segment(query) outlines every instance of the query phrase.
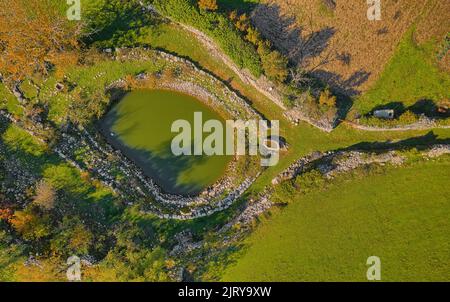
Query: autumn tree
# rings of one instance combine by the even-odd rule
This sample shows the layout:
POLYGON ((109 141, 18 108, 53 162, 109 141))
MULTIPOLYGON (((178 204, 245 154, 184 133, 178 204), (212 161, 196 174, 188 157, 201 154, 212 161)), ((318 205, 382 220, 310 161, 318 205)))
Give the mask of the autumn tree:
POLYGON ((50 217, 46 214, 41 213, 37 207, 30 205, 23 210, 15 212, 13 217, 10 219, 10 223, 18 233, 22 235, 25 240, 36 240, 40 239, 49 235, 51 231, 51 224, 50 217))
POLYGON ((247 15, 245 14, 243 14, 239 16, 235 22, 236 22, 235 25, 240 31, 244 32, 248 29, 250 25, 250 21, 247 15))
POLYGON ((72 102, 70 105, 70 109, 68 112, 68 116, 71 122, 81 125, 85 125, 90 122, 94 118, 98 118, 103 115, 109 100, 103 92, 98 90, 93 91, 93 92, 81 89, 80 87, 76 87, 72 92, 72 102))
POLYGON ((5 0, 0 0, 0 72, 5 80, 17 81, 36 72, 46 74, 53 69, 64 68, 77 62, 79 49, 78 36, 80 32, 81 23, 68 21, 62 9, 67 7, 65 1, 57 0, 17 0, 13 1, 5 0))
POLYGON ((261 36, 258 30, 251 26, 250 26, 247 31, 247 33, 245 37, 245 39, 252 43, 252 44, 257 45, 259 44, 261 40, 261 36))
POLYGON ((264 46, 262 51, 260 46, 258 51, 261 57, 262 65, 266 76, 270 79, 278 82, 282 82, 286 81, 288 74, 288 67, 287 69, 288 62, 287 58, 277 51, 271 51, 264 46))
POLYGON ((0 208, 0 221, 3 220, 8 222, 13 217, 12 210, 7 208, 0 208))
POLYGON ((217 0, 199 0, 198 2, 199 8, 204 10, 213 11, 217 10, 218 8, 217 0))
POLYGON ((66 215, 63 219, 58 228, 58 233, 55 238, 51 240, 51 247, 52 253, 56 255, 65 254, 74 254, 83 255, 88 254, 89 249, 93 242, 93 235, 87 227, 83 223, 80 218, 76 217, 67 217, 66 215))
POLYGON ((51 210, 54 206, 54 205, 56 198, 56 192, 51 184, 44 180, 42 180, 37 183, 36 188, 36 194, 33 201, 35 204, 46 210, 51 210))
POLYGON ((336 96, 332 95, 329 89, 325 89, 325 90, 321 92, 319 99, 319 104, 323 106, 334 107, 336 106, 336 100, 337 100, 336 96))

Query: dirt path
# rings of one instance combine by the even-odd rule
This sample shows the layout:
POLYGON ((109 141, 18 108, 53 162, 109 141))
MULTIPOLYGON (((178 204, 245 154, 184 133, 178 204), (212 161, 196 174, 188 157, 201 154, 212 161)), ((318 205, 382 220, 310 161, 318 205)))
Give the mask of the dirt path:
POLYGON ((287 111, 287 109, 282 100, 280 93, 276 90, 275 85, 263 76, 256 80, 248 71, 240 69, 227 55, 223 53, 219 46, 210 38, 202 32, 190 26, 180 23, 172 21, 173 22, 185 29, 194 35, 210 52, 212 56, 219 59, 238 76, 243 82, 252 86, 282 109, 287 111))

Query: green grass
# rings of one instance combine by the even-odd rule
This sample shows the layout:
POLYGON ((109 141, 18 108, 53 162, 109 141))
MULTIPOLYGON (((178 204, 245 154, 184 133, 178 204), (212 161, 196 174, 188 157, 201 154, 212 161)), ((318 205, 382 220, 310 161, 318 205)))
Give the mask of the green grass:
MULTIPOLYGON (((277 174, 287 167, 298 158, 316 150, 324 151, 343 147, 347 147, 360 142, 368 142, 398 140, 425 135, 428 131, 382 132, 369 132, 352 129, 344 125, 340 126, 331 133, 325 133, 305 123, 301 123, 300 126, 295 127, 284 118, 282 110, 270 100, 261 94, 252 87, 243 83, 232 70, 226 67, 220 59, 212 57, 208 50, 190 33, 175 24, 162 24, 146 38, 146 42, 157 48, 161 48, 181 56, 186 57, 212 72, 221 79, 226 81, 235 89, 252 102, 252 106, 264 114, 268 119, 279 120, 282 136, 286 137, 290 146, 289 151, 283 155, 278 165, 266 171, 252 188, 256 191, 263 188, 277 174)), ((450 136, 450 130, 435 130, 435 134, 441 138, 446 138, 450 136)), ((236 5, 242 2, 236 1, 236 5)))
MULTIPOLYGON (((369 240, 361 241, 366 234, 378 236, 369 227, 380 228, 371 224, 361 230, 361 238, 345 233, 346 229, 360 228, 360 216, 388 219, 386 211, 399 219, 399 231, 383 241, 394 248, 408 245, 401 240, 411 234, 411 229, 403 222, 406 218, 413 217, 413 227, 426 218, 435 224, 442 222, 434 219, 439 211, 432 206, 442 204, 445 182, 432 175, 439 173, 448 179, 448 164, 438 166, 433 163, 423 164, 424 170, 415 167, 391 172, 386 176, 378 176, 363 180, 354 180, 351 187, 349 183, 337 184, 325 192, 319 192, 300 197, 284 211, 275 214, 273 220, 266 221, 248 241, 252 245, 248 253, 238 263, 238 267, 227 272, 226 277, 235 280, 234 276, 240 279, 296 280, 300 268, 306 274, 316 274, 317 278, 327 277, 330 272, 328 265, 335 265, 343 277, 354 274, 356 280, 364 280, 366 253, 372 252, 372 246, 383 260, 383 278, 391 278, 390 273, 385 264, 389 266, 393 258, 390 249, 386 254, 369 240), (431 196, 424 202, 423 217, 414 217, 413 212, 401 212, 406 206, 396 208, 393 204, 409 194, 420 197, 427 193, 431 196), (329 250, 334 253, 315 260, 314 248, 330 239, 329 250), (356 245, 351 252, 354 257, 341 262, 339 251, 333 244, 352 248, 353 241, 356 245), (372 185, 394 191, 379 195, 372 190, 372 185), (299 237, 300 231, 315 228, 313 234, 305 238, 299 237), (384 204, 377 197, 391 197, 392 193, 396 197, 384 204), (298 257, 298 251, 309 252, 307 260, 298 257), (422 182, 431 180, 432 184, 427 189, 422 182), (411 175, 420 174, 418 179, 405 179, 411 175), (330 236, 327 227, 336 229, 330 236), (362 200, 373 206, 368 210, 362 200), (374 217, 371 209, 377 209, 374 217), (397 178, 403 180, 396 183, 397 178), (337 222, 333 224, 333 217, 337 222)), ((297 127, 290 125, 282 115, 283 111, 252 87, 245 84, 217 58, 211 56, 210 52, 191 34, 174 24, 162 24, 144 39, 146 43, 189 58, 226 81, 250 100, 253 106, 264 114, 268 119, 280 119, 282 135, 286 137, 290 146, 289 151, 283 154, 279 164, 263 173, 251 190, 258 191, 270 183, 271 179, 298 158, 316 150, 328 150, 345 147, 361 142, 392 141, 424 135, 429 131, 383 132, 365 132, 342 126, 328 134, 304 123, 297 127)), ((359 100, 355 107, 371 110, 373 106, 396 99, 413 104, 424 95, 435 100, 449 92, 442 90, 443 84, 448 84, 448 78, 440 73, 427 58, 431 52, 416 47, 413 42, 405 39, 377 86, 365 96, 366 101, 359 100), (396 78, 405 79, 400 83, 394 82, 396 78), (421 82, 428 84, 422 90, 421 82), (414 77, 422 77, 417 82, 414 77)), ((89 182, 81 181, 78 171, 54 157, 50 160, 39 149, 32 146, 18 134, 8 133, 5 137, 10 145, 21 145, 15 150, 38 164, 40 175, 46 178, 63 191, 67 191, 75 204, 87 202, 104 202, 105 208, 112 201, 108 189, 93 188, 89 182)), ((67 75, 70 82, 90 91, 101 91, 112 81, 128 75, 146 71, 151 73, 162 67, 151 62, 134 61, 120 62, 105 62, 97 63, 90 67, 74 68, 67 75)), ((41 87, 41 97, 50 101, 50 120, 60 123, 69 109, 69 101, 65 93, 52 94, 57 80, 51 79, 41 87)), ((171 235, 185 226, 203 232, 226 220, 229 216, 224 212, 204 219, 180 223, 152 218, 151 224, 162 223, 157 229, 162 233, 168 233, 166 224, 173 224, 171 235)), ((438 234, 430 240, 411 243, 412 247, 449 242, 448 238, 441 239, 438 234)), ((258 1, 233 1, 223 0, 218 3, 228 3, 230 8, 246 9, 248 5, 258 1)), ((12 113, 18 108, 16 99, 9 94, 5 104, 12 113)), ((440 138, 450 138, 450 130, 435 130, 435 134, 440 138)), ((427 272, 436 275, 423 277, 433 279, 440 271, 427 268, 427 272)), ((424 266, 411 261, 407 268, 417 264, 416 272, 424 266)), ((7 95, 0 84, 0 101, 7 95)), ((407 272, 404 268, 397 277, 405 276, 407 272)), ((437 255, 438 261, 443 259, 442 255, 437 255)), ((392 226, 388 222, 386 229, 392 226)), ((132 220, 137 217, 126 217, 132 220)))
POLYGON ((31 99, 35 98, 38 96, 38 92, 36 88, 28 80, 21 83, 20 88, 26 98, 31 99))
POLYGON ((375 107, 380 105, 384 105, 394 102, 400 102, 406 107, 413 105, 418 101, 423 100, 430 100, 435 102, 450 97, 450 75, 439 70, 435 63, 436 54, 432 43, 431 42, 421 46, 416 45, 413 39, 413 32, 411 29, 401 42, 395 54, 390 61, 377 82, 365 95, 356 100, 354 107, 362 113, 367 113, 375 107))
POLYGON ((9 150, 16 153, 19 151, 31 156, 37 157, 44 156, 46 149, 45 145, 32 136, 27 134, 26 132, 19 128, 14 126, 9 126, 6 130, 2 137, 3 142, 9 146, 9 150))
POLYGON ((9 112, 18 116, 22 115, 23 111, 22 107, 19 106, 19 102, 18 101, 12 93, 7 89, 3 83, 0 83, 0 109, 5 109, 9 112))
POLYGON ((178 25, 171 23, 162 23, 149 32, 147 36, 143 39, 144 43, 148 44, 155 48, 162 49, 177 54, 178 56, 187 57, 192 61, 204 67, 213 72, 218 71, 223 68, 229 72, 229 74, 233 72, 223 65, 223 63, 212 57, 208 51, 194 35, 178 25))
POLYGON ((382 281, 450 280, 450 272, 447 267, 450 260, 450 226, 448 219, 450 212, 449 188, 450 174, 450 160, 446 160, 423 162, 399 169, 389 168, 383 174, 373 175, 369 178, 343 178, 326 189, 299 196, 286 208, 276 213, 269 219, 262 223, 246 242, 249 246, 233 266, 229 267, 222 278, 227 281, 366 281, 366 259, 374 254, 382 259, 382 281))
POLYGON ((54 185, 55 188, 65 191, 65 195, 74 202, 78 204, 87 203, 102 203, 106 209, 115 207, 111 202, 113 195, 112 191, 108 188, 83 179, 81 175, 80 171, 70 165, 55 154, 49 151, 48 146, 38 140, 20 128, 14 125, 8 125, 0 137, 5 147, 6 161, 10 155, 16 158, 22 162, 24 169, 33 174, 39 178, 44 178, 54 185))

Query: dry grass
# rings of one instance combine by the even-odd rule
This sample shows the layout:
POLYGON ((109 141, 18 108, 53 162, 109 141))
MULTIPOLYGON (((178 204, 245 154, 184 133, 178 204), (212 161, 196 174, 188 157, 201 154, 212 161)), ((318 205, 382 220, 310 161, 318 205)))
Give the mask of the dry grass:
POLYGON ((450 2, 438 0, 382 0, 382 21, 369 21, 366 15, 368 6, 365 1, 355 0, 337 1, 335 9, 325 5, 323 0, 262 0, 262 4, 254 10, 252 19, 265 36, 273 41, 275 46, 290 57, 292 61, 303 66, 312 71, 320 78, 334 87, 349 95, 353 95, 366 91, 376 82, 389 60, 393 55, 401 39, 411 26, 416 25, 417 31, 416 37, 418 42, 423 43, 433 38, 440 42, 449 28, 450 12, 450 2))

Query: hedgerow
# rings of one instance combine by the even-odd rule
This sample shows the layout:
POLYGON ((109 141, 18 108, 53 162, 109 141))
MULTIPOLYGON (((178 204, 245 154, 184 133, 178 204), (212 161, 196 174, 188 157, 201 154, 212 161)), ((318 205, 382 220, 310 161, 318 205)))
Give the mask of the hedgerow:
POLYGON ((262 74, 261 62, 258 54, 253 46, 245 41, 227 17, 219 13, 215 12, 200 10, 194 1, 190 0, 149 0, 150 3, 163 15, 175 21, 194 27, 203 32, 213 39, 221 48, 223 52, 227 54, 240 68, 247 69, 255 76, 258 77, 262 74))

